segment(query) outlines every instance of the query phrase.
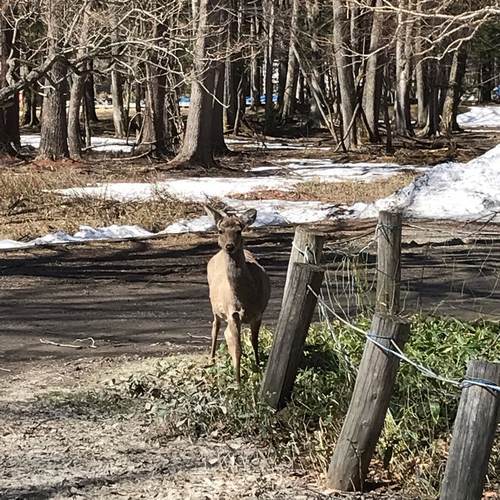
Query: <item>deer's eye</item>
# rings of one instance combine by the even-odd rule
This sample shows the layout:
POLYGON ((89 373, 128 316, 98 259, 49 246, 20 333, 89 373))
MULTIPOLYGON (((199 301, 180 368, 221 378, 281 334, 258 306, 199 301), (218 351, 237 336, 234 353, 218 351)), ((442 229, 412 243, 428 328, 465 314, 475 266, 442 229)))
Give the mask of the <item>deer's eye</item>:
POLYGON ((221 236, 223 233, 223 231, 219 229, 218 232, 221 236))

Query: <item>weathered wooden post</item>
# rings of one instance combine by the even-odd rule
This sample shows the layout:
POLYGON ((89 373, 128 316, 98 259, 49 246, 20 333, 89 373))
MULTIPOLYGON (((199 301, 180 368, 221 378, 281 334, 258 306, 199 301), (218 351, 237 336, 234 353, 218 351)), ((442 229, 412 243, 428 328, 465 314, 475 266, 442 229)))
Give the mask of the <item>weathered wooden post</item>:
POLYGON ((393 341, 402 349, 409 335, 410 325, 397 318, 376 313, 373 319, 371 329, 369 334, 382 348, 370 341, 366 343, 349 408, 329 466, 328 481, 330 487, 343 491, 356 491, 361 490, 383 426, 393 389, 399 364, 398 358, 382 349, 387 348, 394 350, 393 341))
POLYGON ((394 212, 380 211, 377 228, 377 279, 376 302, 376 311, 381 313, 398 314, 400 311, 400 291, 401 269, 401 250, 402 218, 400 213, 394 212))
POLYGON ((377 301, 370 331, 368 335, 373 341, 367 340, 358 373, 351 401, 340 435, 336 444, 327 475, 329 486, 335 489, 345 491, 361 490, 383 426, 393 389, 400 360, 385 349, 394 350, 394 342, 401 350, 409 336, 410 326, 396 315, 400 312, 400 284, 401 222, 401 215, 397 213, 380 212, 377 237, 378 244, 377 257, 377 301))
POLYGON ((269 359, 267 365, 261 392, 263 400, 267 402, 271 407, 278 409, 284 407, 291 394, 295 380, 299 364, 303 354, 303 347, 317 301, 316 295, 319 294, 325 272, 319 267, 304 263, 293 263, 286 292, 283 302, 269 359))
MULTIPOLYGON (((482 386, 474 385, 469 385, 465 382, 462 392, 456 418, 443 482, 441 487, 440 500, 481 500, 488 465, 498 421, 500 417, 500 393, 482 386)), ((500 386, 500 363, 475 360, 470 362, 466 374, 465 380, 487 381, 496 386, 500 386)))
POLYGON ((309 263, 318 265, 320 264, 325 237, 323 234, 315 233, 309 231, 303 228, 297 227, 295 231, 294 238, 290 255, 286 278, 282 303, 282 305, 287 294, 287 288, 294 263, 309 263))

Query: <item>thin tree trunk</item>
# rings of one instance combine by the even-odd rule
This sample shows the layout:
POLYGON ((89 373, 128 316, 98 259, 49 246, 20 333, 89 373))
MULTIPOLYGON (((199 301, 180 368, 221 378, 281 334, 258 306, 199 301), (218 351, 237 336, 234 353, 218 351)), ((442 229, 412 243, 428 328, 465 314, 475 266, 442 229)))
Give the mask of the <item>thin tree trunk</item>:
POLYGON ((395 111, 395 121, 396 133, 404 136, 413 135, 410 108, 410 89, 411 67, 411 45, 412 22, 407 16, 403 10, 411 7, 411 0, 400 0, 400 10, 398 14, 397 22, 396 55, 396 88, 395 111))
POLYGON ((344 0, 333 0, 333 13, 334 25, 333 30, 335 50, 335 57, 339 87, 340 99, 340 107, 342 119, 342 131, 343 143, 346 149, 356 148, 358 143, 357 132, 357 127, 355 121, 355 108, 356 90, 351 62, 346 52, 349 45, 350 24, 347 15, 347 8, 344 0))
POLYGON ((274 110, 273 97, 274 90, 273 81, 274 46, 275 40, 275 0, 264 0, 265 11, 264 13, 267 20, 266 56, 265 61, 265 92, 266 96, 265 105, 265 131, 268 132, 273 128, 273 108, 274 110))
MULTIPOLYGON (((257 13, 252 17, 250 27, 250 37, 252 42, 251 49, 251 56, 250 67, 251 71, 250 75, 251 109, 256 110, 261 105, 262 83, 262 77, 261 66, 259 58, 259 52, 256 46, 258 45, 258 38, 260 34, 258 17, 257 13)), ((257 6, 255 8, 257 11, 257 6)))
MULTIPOLYGON (((428 87, 426 83, 426 76, 427 70, 423 52, 424 46, 423 36, 422 19, 419 17, 416 21, 415 48, 415 57, 416 61, 415 70, 416 97, 417 101, 417 127, 422 130, 425 126, 427 121, 428 107, 428 98, 427 91, 428 87)), ((422 2, 418 1, 417 4, 417 11, 421 13, 422 7, 422 2)))
POLYGON ((288 56, 288 62, 281 117, 284 122, 290 118, 295 109, 298 78, 299 74, 297 60, 295 55, 299 25, 299 0, 293 0, 292 7, 290 29, 290 38, 288 56))
MULTIPOLYGON (((81 159, 82 147, 82 137, 80 125, 80 110, 85 88, 88 64, 84 61, 78 69, 81 74, 75 73, 73 76, 73 83, 71 87, 70 93, 68 115, 68 146, 70 157, 74 159, 81 159)), ((89 22, 89 6, 87 3, 83 16, 79 40, 79 49, 77 52, 77 57, 80 58, 84 56, 86 52, 88 24, 89 22)))
MULTIPOLYGON (((369 50, 370 54, 366 63, 366 71, 365 82, 363 92, 363 106, 369 135, 372 142, 379 143, 381 140, 379 128, 380 105, 382 98, 383 66, 381 62, 382 56, 379 51, 382 46, 382 38, 384 18, 384 14, 376 10, 373 13, 373 20, 372 24, 369 50)), ((375 8, 380 8, 382 5, 382 0, 376 0, 375 8)))
MULTIPOLYGON (((41 124, 41 138, 38 159, 47 159, 56 160, 69 156, 67 134, 66 101, 65 91, 67 84, 66 80, 67 74, 67 61, 61 57, 54 64, 48 75, 45 91, 41 124)), ((63 4, 62 0, 54 0, 49 3, 47 15, 47 37, 49 44, 49 57, 55 56, 59 50, 58 43, 62 37, 62 22, 63 4)))
POLYGON ((227 32, 227 54, 225 64, 224 99, 225 106, 224 109, 224 119, 227 131, 232 132, 234 131, 238 107, 238 88, 242 78, 242 69, 240 64, 241 52, 235 53, 234 46, 239 44, 240 32, 240 10, 239 0, 230 0, 231 7, 230 11, 229 28, 227 32))
MULTIPOLYGON (((0 154, 15 154, 16 150, 20 146, 19 127, 19 106, 18 95, 17 93, 0 108, 0 154)), ((12 63, 9 59, 12 51, 13 39, 13 32, 7 20, 7 16, 9 12, 9 6, 5 4, 0 7, 0 88, 11 85, 12 63)))
POLYGON ((427 110, 426 125, 422 132, 423 136, 432 137, 437 134, 439 126, 439 91, 437 79, 438 77, 437 61, 434 59, 429 59, 426 64, 427 70, 427 110))
POLYGON ((448 86, 441 116, 440 131, 442 134, 449 135, 455 130, 459 129, 456 119, 460 98, 462 82, 465 70, 466 52, 463 46, 454 52, 449 78, 448 86))
MULTIPOLYGON (((166 77, 165 72, 161 69, 161 65, 156 51, 151 51, 150 58, 146 63, 145 104, 143 116, 142 132, 140 142, 136 149, 139 154, 147 153, 148 152, 156 156, 160 157, 168 153, 168 149, 164 119, 166 88, 166 77)), ((153 31, 155 39, 161 38, 165 30, 165 25, 156 22, 153 31)))
POLYGON ((225 142, 224 137, 223 114, 223 108, 222 103, 224 91, 224 84, 225 66, 224 62, 220 61, 216 63, 214 75, 215 80, 214 85, 214 94, 212 98, 212 125, 211 129, 212 133, 212 141, 213 153, 216 155, 220 155, 230 152, 225 142))
MULTIPOLYGON (((111 52, 114 60, 114 64, 111 73, 111 89, 112 99, 113 121, 115 132, 115 137, 122 138, 126 136, 127 126, 127 116, 124 109, 123 90, 123 83, 124 79, 122 74, 117 68, 117 61, 120 56, 118 46, 113 46, 111 52)), ((110 7, 110 14, 112 26, 111 37, 112 42, 116 43, 120 40, 118 29, 119 31, 118 21, 116 13, 116 7, 112 5, 110 7)))
POLYGON ((86 80, 85 87, 85 92, 84 96, 86 100, 87 109, 89 110, 89 118, 91 122, 97 122, 99 121, 98 117, 96 113, 95 102, 95 90, 94 85, 93 66, 93 62, 89 60, 89 66, 88 68, 89 72, 86 80))

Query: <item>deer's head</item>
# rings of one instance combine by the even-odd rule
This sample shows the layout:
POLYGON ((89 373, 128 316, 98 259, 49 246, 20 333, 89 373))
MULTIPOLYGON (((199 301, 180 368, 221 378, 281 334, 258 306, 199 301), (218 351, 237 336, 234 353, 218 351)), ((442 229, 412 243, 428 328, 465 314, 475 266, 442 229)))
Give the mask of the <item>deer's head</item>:
POLYGON ((231 255, 240 252, 243 247, 242 231, 252 224, 256 219, 257 213, 255 209, 249 209, 239 216, 233 215, 229 215, 222 211, 206 205, 205 209, 209 215, 213 217, 214 221, 219 233, 218 242, 221 249, 231 255))

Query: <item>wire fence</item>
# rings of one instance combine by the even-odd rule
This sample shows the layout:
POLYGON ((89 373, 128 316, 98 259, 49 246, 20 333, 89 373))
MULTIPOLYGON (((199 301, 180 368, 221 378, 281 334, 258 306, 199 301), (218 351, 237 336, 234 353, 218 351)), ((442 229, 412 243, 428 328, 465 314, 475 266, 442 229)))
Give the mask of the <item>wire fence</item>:
MULTIPOLYGON (((405 226, 401 259, 402 265, 402 314, 427 312, 433 314, 444 312, 449 316, 454 316, 458 313, 466 319, 497 319, 500 296, 500 226, 487 222, 478 226, 447 229, 406 222, 405 226), (430 302, 432 307, 426 307, 426 302, 430 302)), ((319 294, 309 287, 309 291, 317 297, 320 322, 325 324, 345 362, 352 367, 350 356, 335 333, 332 317, 387 353, 410 365, 425 376, 453 386, 459 389, 471 386, 480 386, 500 396, 500 387, 488 380, 465 378, 458 380, 441 375, 405 355, 393 339, 389 347, 382 345, 371 331, 366 331, 353 324, 352 318, 359 314, 368 315, 374 312, 377 272, 377 226, 375 230, 347 239, 340 240, 328 246, 325 253, 326 267, 324 285, 319 294)), ((313 253, 307 248, 298 250, 307 262, 316 264, 313 253)))
MULTIPOLYGON (((401 258, 402 269, 401 280, 401 302, 402 314, 423 313, 457 318, 463 320, 474 320, 483 319, 500 321, 500 226, 491 222, 468 224, 452 228, 443 223, 421 223, 405 222, 403 228, 403 242, 401 258)), ((376 245, 376 231, 372 230, 350 238, 343 238, 333 243, 328 243, 324 251, 328 299, 343 317, 348 318, 360 313, 370 314, 374 308, 377 272, 376 245)))

